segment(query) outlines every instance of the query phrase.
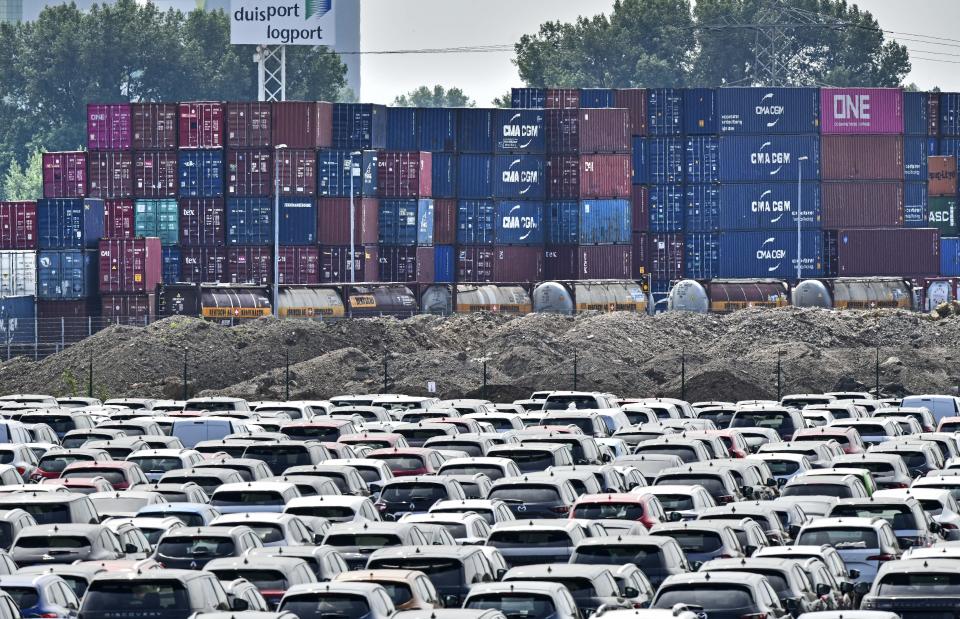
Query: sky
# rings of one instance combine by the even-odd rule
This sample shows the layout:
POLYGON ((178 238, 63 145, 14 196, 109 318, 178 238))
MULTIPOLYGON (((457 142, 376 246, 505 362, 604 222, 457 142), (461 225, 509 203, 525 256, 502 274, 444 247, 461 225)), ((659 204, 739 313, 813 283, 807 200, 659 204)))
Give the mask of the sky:
MULTIPOLYGON (((550 20, 570 21, 578 16, 609 12, 613 0, 362 0, 361 36, 363 52, 405 49, 441 48, 483 45, 514 44, 522 34, 535 33, 542 22, 550 20)), ((426 83, 460 87, 480 105, 488 105, 493 98, 520 84, 511 51, 489 53, 398 54, 384 55, 365 53, 362 58, 362 100, 389 104, 394 97, 426 83)), ((943 90, 960 91, 960 38, 956 26, 960 21, 960 0, 863 0, 855 4, 874 14, 883 29, 898 32, 887 35, 898 39, 911 50, 913 70, 906 80, 926 89, 938 86, 943 90)))

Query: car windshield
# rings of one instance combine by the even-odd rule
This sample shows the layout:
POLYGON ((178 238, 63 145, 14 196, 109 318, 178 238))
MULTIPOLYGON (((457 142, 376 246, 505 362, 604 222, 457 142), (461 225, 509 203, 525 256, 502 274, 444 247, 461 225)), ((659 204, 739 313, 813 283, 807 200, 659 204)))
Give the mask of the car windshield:
POLYGON ((299 446, 285 446, 270 444, 249 446, 244 453, 244 457, 262 460, 275 472, 281 472, 292 466, 308 465, 313 463, 309 450, 299 446))
POLYGON ((24 424, 39 423, 44 423, 51 427, 55 433, 62 436, 71 430, 75 429, 75 425, 72 419, 68 416, 48 416, 42 415, 38 416, 26 415, 19 420, 24 424))
POLYGON ((233 506, 246 505, 269 506, 280 506, 284 505, 283 495, 278 492, 270 491, 250 491, 243 490, 239 491, 232 491, 216 492, 211 500, 211 506, 233 506))
POLYGON ((581 430, 585 435, 592 436, 595 430, 592 418, 586 417, 557 417, 553 416, 542 421, 540 425, 562 426, 566 426, 570 425, 575 426, 581 430))
POLYGON ((90 469, 79 469, 70 471, 60 476, 64 479, 88 479, 100 476, 112 484, 119 484, 125 482, 126 478, 122 470, 101 468, 92 468, 90 469))
POLYGON ((151 545, 151 546, 155 546, 160 537, 167 532, 167 529, 161 528, 154 529, 140 526, 138 528, 140 531, 151 545))
POLYGON ((590 545, 578 547, 576 551, 576 563, 583 564, 619 564, 632 563, 641 569, 661 569, 664 564, 664 556, 659 546, 620 545, 622 544, 597 546, 590 545))
POLYGON ((418 456, 412 456, 397 455, 393 456, 377 456, 377 458, 383 460, 392 471, 406 471, 423 468, 423 459, 418 456))
POLYGON ((124 616, 151 616, 158 611, 165 613, 178 612, 182 614, 192 608, 185 589, 181 583, 176 581, 155 581, 139 582, 126 580, 120 581, 94 581, 87 590, 83 602, 84 613, 95 612, 101 616, 112 615, 122 608, 124 616))
POLYGON ((956 596, 960 590, 960 574, 919 571, 914 571, 906 573, 899 573, 889 574, 882 579, 876 595, 885 596, 937 597, 944 596, 956 596))
POLYGON ((459 588, 463 586, 463 566, 459 561, 441 558, 431 559, 418 559, 412 557, 408 559, 383 559, 369 562, 368 569, 395 569, 420 571, 427 575, 437 589, 444 589, 459 588))
POLYGON ((468 536, 466 525, 453 522, 438 522, 430 524, 438 524, 446 529, 455 538, 463 538, 468 536))
POLYGON ((533 503, 552 503, 561 501, 560 492, 556 487, 543 485, 512 485, 494 488, 488 495, 488 499, 499 499, 508 502, 533 503))
POLYGON ((855 463, 847 463, 851 466, 855 466, 855 468, 864 469, 876 474, 892 474, 896 472, 894 465, 886 462, 866 461, 857 460, 855 463))
POLYGON ((179 458, 169 457, 157 457, 135 457, 130 460, 135 462, 146 472, 155 473, 160 472, 164 472, 182 467, 182 463, 179 458))
POLYGON ((91 543, 88 538, 80 536, 34 536, 26 537, 20 536, 16 542, 15 547, 26 549, 44 549, 48 548, 61 549, 78 549, 90 547, 91 543))
POLYGON ((182 521, 185 525, 194 527, 203 526, 206 524, 203 514, 192 512, 184 512, 164 511, 162 515, 174 517, 182 521))
POLYGON ((781 495, 786 497, 791 496, 827 496, 839 498, 852 498, 853 494, 850 488, 844 484, 812 483, 797 483, 783 487, 781 495))
POLYGON ((575 517, 587 519, 610 519, 639 520, 644 514, 643 505, 636 503, 599 502, 597 503, 585 503, 578 505, 575 509, 575 517))
POLYGON ((423 483, 412 483, 408 484, 391 484, 384 488, 379 499, 386 503, 397 502, 425 501, 434 502, 448 498, 446 487, 441 484, 423 483))
POLYGON ((377 583, 381 585, 385 589, 395 606, 407 603, 414 598, 410 587, 404 583, 389 581, 382 581, 377 583))
POLYGON ((161 540, 158 549, 160 555, 176 558, 197 557, 222 557, 231 556, 236 548, 231 538, 224 537, 200 536, 198 537, 177 537, 161 540))
POLYGON ((574 597, 579 600, 589 599, 589 598, 598 594, 592 582, 589 578, 556 578, 552 577, 544 580, 548 582, 553 582, 564 585, 574 597))
POLYGON ((800 466, 798 462, 790 460, 764 460, 764 461, 770 469, 773 475, 791 475, 799 470, 800 466))
POLYGON ((687 604, 710 609, 711 613, 715 611, 744 609, 756 606, 749 589, 731 584, 725 584, 711 585, 697 584, 660 588, 652 608, 663 609, 670 609, 677 604, 687 604))
POLYGON ((274 415, 280 413, 286 414, 288 416, 293 420, 300 419, 302 416, 302 411, 299 409, 291 407, 281 407, 258 407, 255 412, 259 414, 265 413, 267 414, 274 415))
POLYGON ((580 409, 593 409, 597 407, 597 399, 591 396, 571 395, 555 395, 550 397, 543 403, 543 410, 557 410, 580 409))
POLYGON ((525 593, 496 593, 470 597, 465 607, 469 609, 483 610, 488 609, 495 609, 500 611, 509 619, 544 619, 555 615, 555 606, 550 596, 525 593))
POLYGON ((499 457, 505 457, 512 460, 525 472, 538 471, 542 470, 554 464, 554 457, 552 452, 536 449, 520 448, 507 451, 500 451, 495 453, 499 457))
POLYGON ((280 608, 281 611, 291 612, 300 619, 354 619, 365 616, 371 612, 367 601, 364 597, 357 595, 330 593, 316 593, 285 598, 280 608))
POLYGON ((674 538, 685 552, 704 553, 717 551, 723 547, 723 542, 719 533, 712 531, 680 530, 662 531, 660 534, 674 538))
POLYGON ((4 586, 3 591, 10 595, 19 608, 23 610, 36 606, 39 602, 39 596, 37 590, 31 587, 4 586))
POLYGON ((61 472, 71 463, 79 461, 91 461, 92 457, 88 456, 68 455, 52 455, 41 458, 39 462, 39 468, 48 472, 61 472))
POLYGON ((304 506, 288 508, 284 511, 291 514, 296 515, 317 517, 333 519, 352 519, 354 516, 354 511, 349 507, 344 506, 322 505, 316 505, 312 506, 304 506))
POLYGON ((540 530, 508 529, 492 532, 488 541, 489 545, 502 548, 517 548, 531 546, 567 547, 572 544, 570 536, 565 530, 540 530))
POLYGON ((870 549, 878 547, 878 535, 872 528, 858 528, 844 527, 831 529, 822 528, 803 531, 797 541, 797 545, 810 545, 819 546, 825 544, 833 546, 838 550, 859 548, 870 549))
POLYGON ((378 547, 402 545, 403 541, 398 535, 386 533, 365 533, 349 534, 345 533, 328 535, 323 544, 339 547, 378 547))
POLYGON ((739 412, 731 421, 730 427, 734 428, 747 427, 751 427, 768 428, 778 430, 785 422, 785 420, 789 420, 789 416, 781 412, 739 412))
POLYGON ((258 590, 285 590, 289 588, 289 584, 283 573, 275 570, 261 569, 219 569, 214 571, 218 580, 227 582, 242 578, 247 580, 254 584, 258 590))
POLYGON ((635 453, 648 455, 653 454, 678 456, 685 463, 698 461, 698 455, 697 450, 693 447, 688 445, 668 444, 652 445, 645 448, 642 443, 635 453))

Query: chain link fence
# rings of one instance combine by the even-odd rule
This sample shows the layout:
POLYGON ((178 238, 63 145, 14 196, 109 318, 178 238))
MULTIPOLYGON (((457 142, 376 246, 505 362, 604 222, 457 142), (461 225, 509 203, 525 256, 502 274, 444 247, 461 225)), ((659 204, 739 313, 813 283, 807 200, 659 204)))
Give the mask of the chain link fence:
POLYGON ((39 360, 62 351, 66 348, 112 325, 146 326, 150 320, 136 317, 124 318, 87 317, 36 319, 11 318, 0 316, 0 356, 5 361, 21 356, 39 360))

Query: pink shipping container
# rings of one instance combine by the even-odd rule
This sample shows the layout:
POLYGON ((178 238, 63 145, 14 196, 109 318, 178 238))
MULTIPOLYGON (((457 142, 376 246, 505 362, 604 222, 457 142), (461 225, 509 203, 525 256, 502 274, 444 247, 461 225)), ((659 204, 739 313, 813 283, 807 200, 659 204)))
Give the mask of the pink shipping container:
POLYGON ((178 110, 176 104, 148 103, 135 103, 131 105, 133 130, 132 147, 135 151, 162 150, 177 149, 178 110))
POLYGON ((901 89, 885 88, 821 88, 821 134, 904 134, 903 93, 901 89))
POLYGON ((904 165, 903 152, 903 137, 894 135, 823 135, 821 139, 821 180, 903 180, 904 165))
POLYGON ((543 247, 528 247, 496 245, 493 249, 493 260, 492 265, 494 282, 519 283, 542 281, 544 272, 544 256, 543 247))
POLYGON ((279 264, 279 285, 314 285, 320 283, 320 253, 318 247, 289 246, 280 248, 278 260, 279 264))
POLYGON ((661 282, 674 281, 682 278, 684 274, 684 238, 682 234, 662 233, 642 233, 634 237, 634 243, 646 241, 646 258, 649 272, 654 280, 661 282))
POLYGON ((833 229, 853 227, 866 228, 901 227, 904 220, 904 189, 902 183, 892 182, 828 182, 821 185, 822 214, 821 226, 826 229, 833 229))
POLYGON ((88 197, 108 199, 116 199, 129 198, 134 195, 134 167, 133 154, 129 151, 101 151, 88 153, 88 197))
POLYGON ((289 102, 273 102, 272 107, 272 140, 275 145, 285 144, 291 148, 329 148, 332 144, 332 118, 333 104, 325 102, 289 102))
POLYGON ((456 278, 457 282, 475 283, 493 282, 493 271, 494 251, 493 247, 489 246, 466 245, 456 248, 456 278))
POLYGON ((630 155, 610 154, 585 154, 580 156, 570 155, 555 155, 548 158, 547 176, 548 182, 548 196, 552 199, 619 198, 629 198, 631 194, 632 165, 630 155))
POLYGON ((434 204, 434 245, 453 245, 456 243, 457 213, 457 201, 452 199, 435 199, 434 204))
MULTIPOLYGON (((319 269, 320 283, 347 283, 351 282, 349 257, 350 255, 349 246, 321 246, 319 248, 319 269)), ((354 282, 373 282, 377 281, 379 266, 379 247, 374 244, 355 248, 353 267, 355 271, 354 282)))
POLYGON ((268 102, 228 102, 226 108, 227 117, 226 146, 233 149, 260 148, 266 148, 272 145, 271 134, 272 104, 268 102))
POLYGON ((594 109, 555 109, 547 111, 546 116, 548 150, 552 153, 576 154, 581 153, 631 153, 631 126, 627 110, 614 108, 594 109))
POLYGON ((407 198, 430 197, 432 193, 432 155, 428 152, 399 152, 379 151, 377 159, 378 183, 378 192, 381 197, 392 198, 407 198))
POLYGON ((271 150, 261 149, 259 150, 228 150, 226 156, 227 197, 267 197, 273 193, 272 162, 271 150))
POLYGON ((884 275, 902 277, 926 277, 939 275, 940 266, 940 238, 937 229, 888 229, 858 230, 846 229, 836 232, 836 272, 839 277, 855 277, 884 275))
POLYGON ((617 89, 614 93, 614 100, 616 108, 622 108, 627 109, 629 120, 631 127, 631 135, 640 136, 646 135, 647 131, 647 94, 645 89, 617 89))
POLYGON ((120 324, 143 325, 149 324, 155 320, 156 299, 155 294, 140 293, 142 294, 110 295, 103 295, 101 299, 101 315, 105 318, 120 324))
POLYGON ((104 201, 104 237, 111 239, 132 239, 135 235, 134 213, 135 213, 133 200, 129 199, 109 199, 104 201))
POLYGON ((37 204, 33 201, 21 201, 17 202, 0 202, 0 250, 28 250, 37 248, 38 229, 37 214, 37 204))
POLYGON ((162 259, 160 238, 147 238, 141 237, 133 239, 104 239, 100 241, 100 256, 99 260, 100 270, 99 289, 101 293, 150 293, 156 289, 157 284, 162 283, 162 259))
POLYGON ((189 102, 178 104, 179 124, 178 147, 182 149, 218 149, 224 147, 224 135, 225 105, 221 102, 189 102))
POLYGON ((573 88, 563 88, 559 89, 553 88, 547 88, 545 95, 545 107, 551 109, 576 109, 580 107, 580 94, 579 89, 573 88))
POLYGON ((228 281, 233 284, 248 284, 263 285, 273 283, 273 271, 272 248, 256 246, 235 247, 228 248, 227 260, 228 281))
POLYGON ((435 247, 381 246, 379 250, 379 263, 378 276, 380 282, 403 283, 411 282, 432 283, 435 278, 435 247))
POLYGON ((280 194, 286 196, 315 196, 317 187, 317 178, 316 173, 317 159, 315 151, 311 150, 284 149, 277 152, 275 156, 278 158, 277 167, 280 179, 280 194))
POLYGON ((179 211, 179 238, 181 246, 224 246, 226 241, 225 207, 223 199, 211 198, 183 198, 178 201, 179 211))
POLYGON ((181 252, 181 281, 187 283, 218 283, 227 282, 227 251, 225 247, 182 247, 181 252))
POLYGON ((42 154, 43 178, 43 198, 63 198, 86 197, 87 189, 87 152, 50 152, 42 154))
POLYGON ((120 104, 87 104, 87 146, 89 150, 128 150, 132 148, 132 119, 131 106, 128 102, 120 104))
MULTIPOLYGON (((638 232, 646 232, 649 228, 649 188, 644 185, 632 185, 631 190, 632 218, 633 231, 638 232)), ((637 250, 634 250, 635 255, 637 250)))
POLYGON ((176 151, 154 151, 150 152, 136 152, 134 158, 134 196, 138 198, 163 198, 176 197, 178 193, 178 159, 176 151))
MULTIPOLYGON (((317 238, 320 245, 345 246, 350 245, 350 198, 320 198, 318 202, 318 223, 317 238)), ((375 198, 365 198, 355 197, 354 202, 354 245, 374 244, 378 243, 378 222, 379 200, 375 198)))

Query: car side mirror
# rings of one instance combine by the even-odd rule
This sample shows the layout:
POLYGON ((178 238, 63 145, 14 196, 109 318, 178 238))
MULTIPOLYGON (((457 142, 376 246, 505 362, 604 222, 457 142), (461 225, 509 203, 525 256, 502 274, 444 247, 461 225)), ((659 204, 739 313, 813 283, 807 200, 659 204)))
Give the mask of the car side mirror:
POLYGON ((449 608, 458 608, 459 604, 459 600, 458 596, 454 595, 444 595, 443 598, 444 607, 449 608))
POLYGON ((771 477, 766 480, 765 485, 768 487, 777 487, 778 485, 778 481, 774 478, 771 477))
POLYGON ((780 487, 784 486, 787 482, 787 478, 780 478, 776 480, 777 486, 780 487))
POLYGON ((234 611, 241 612, 249 610, 249 603, 247 600, 239 598, 235 598, 231 601, 230 608, 234 611))
POLYGON ((127 554, 133 554, 138 553, 140 549, 136 545, 132 543, 126 543, 124 546, 124 552, 127 554))
POLYGON ((832 590, 829 584, 821 583, 816 586, 816 594, 819 596, 825 596, 830 594, 832 590))
POLYGON ((683 520, 683 516, 680 512, 674 511, 668 514, 668 520, 671 522, 677 522, 683 520))
POLYGON ((321 545, 325 535, 320 533, 314 533, 313 538, 314 544, 321 545))
POLYGON ((612 461, 611 455, 607 453, 603 453, 600 458, 601 462, 606 463, 608 463, 612 461))
POLYGON ((507 569, 501 568, 496 570, 496 580, 498 581, 502 580, 506 573, 507 573, 507 569))
POLYGON ((755 494, 754 488, 750 486, 743 486, 742 491, 743 495, 747 498, 753 498, 755 494))
POLYGON ((73 602, 68 602, 65 607, 69 610, 74 611, 78 610, 78 605, 73 602))
POLYGON ((801 529, 800 525, 794 524, 788 526, 788 531, 790 535, 794 540, 799 536, 801 529))
POLYGON ((639 596, 640 592, 636 588, 628 586, 624 588, 623 593, 624 598, 634 598, 639 596))
POLYGON ((853 584, 848 582, 844 582, 840 583, 840 592, 844 594, 849 594, 853 592, 853 584))
POLYGON ((939 522, 931 521, 929 525, 929 531, 932 533, 941 533, 943 529, 942 525, 939 522))
POLYGON ((854 585, 854 591, 857 595, 862 596, 867 594, 870 590, 870 585, 865 582, 859 582, 854 585))
POLYGON ((744 548, 744 552, 748 557, 753 555, 757 550, 757 546, 752 545, 748 545, 744 548))
POLYGON ((857 569, 851 569, 848 573, 848 577, 853 580, 855 580, 859 578, 861 574, 861 572, 857 569))
POLYGON ((702 567, 703 563, 702 561, 696 561, 692 563, 691 567, 693 571, 697 571, 702 567))

